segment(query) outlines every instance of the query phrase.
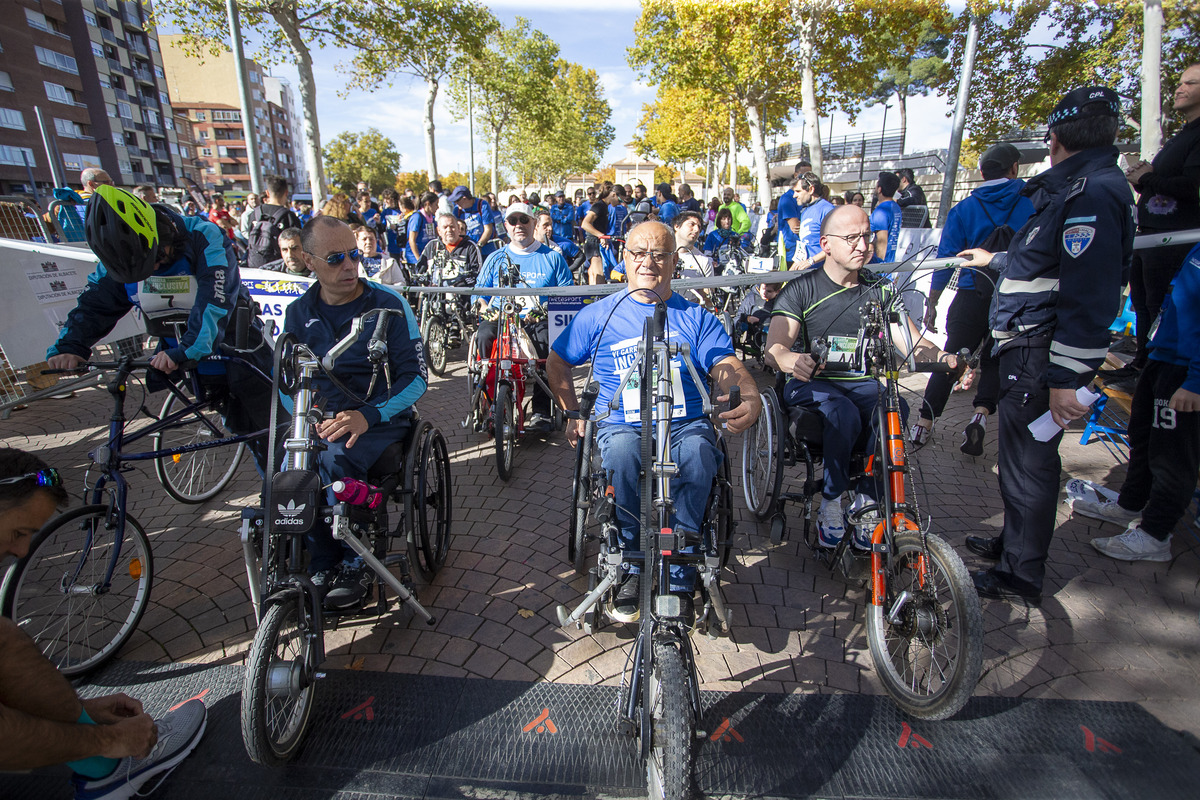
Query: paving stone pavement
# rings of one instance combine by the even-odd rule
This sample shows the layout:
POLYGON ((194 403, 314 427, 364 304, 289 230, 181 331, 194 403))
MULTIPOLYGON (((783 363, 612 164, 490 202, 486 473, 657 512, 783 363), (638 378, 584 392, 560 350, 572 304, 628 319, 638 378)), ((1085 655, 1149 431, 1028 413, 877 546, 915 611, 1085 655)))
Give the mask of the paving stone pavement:
MULTIPOLYGON (((506 485, 496 476, 491 441, 458 425, 466 412, 464 367, 456 360, 419 403, 422 415, 440 427, 449 443, 454 489, 454 538, 447 566, 418 595, 440 618, 431 629, 404 612, 342 626, 327 633, 328 667, 519 680, 618 684, 632 642, 631 631, 611 624, 592 636, 556 625, 555 604, 577 602, 586 586, 566 562, 566 532, 573 456, 561 434, 528 437, 517 446, 515 473, 506 485)), ((985 601, 985 660, 979 695, 1138 702, 1169 726, 1200 735, 1200 537, 1186 519, 1175 532, 1172 563, 1124 564, 1098 555, 1088 540, 1120 532, 1112 526, 1074 517, 1061 505, 1050 557, 1044 605, 1038 610, 985 601)), ((724 578, 735 627, 730 638, 694 637, 704 689, 880 694, 863 632, 863 586, 819 565, 802 542, 799 512, 792 507, 790 541, 770 547, 767 524, 753 521, 740 498, 740 437, 729 442, 736 483, 734 556, 724 578)), ((151 537, 157 573, 149 608, 122 659, 242 664, 255 629, 237 531, 240 510, 257 500, 257 478, 248 458, 226 492, 201 506, 180 505, 166 496, 148 465, 131 471, 130 510, 151 537)), ((983 565, 962 546, 965 535, 998 533, 1003 513, 996 478, 994 435, 978 460, 959 454, 957 433, 970 416, 969 396, 954 394, 930 444, 914 456, 923 490, 922 508, 972 569, 983 565)), ((63 472, 78 504, 90 449, 102 441, 111 401, 103 389, 91 388, 70 399, 42 401, 0 423, 0 444, 36 450, 63 472)), ((1124 469, 1100 444, 1080 446, 1078 431, 1070 431, 1062 447, 1065 477, 1084 477, 1118 488, 1124 469)), ((920 376, 904 379, 910 389, 924 386, 920 376)), ((135 387, 128 408, 141 397, 135 387)))

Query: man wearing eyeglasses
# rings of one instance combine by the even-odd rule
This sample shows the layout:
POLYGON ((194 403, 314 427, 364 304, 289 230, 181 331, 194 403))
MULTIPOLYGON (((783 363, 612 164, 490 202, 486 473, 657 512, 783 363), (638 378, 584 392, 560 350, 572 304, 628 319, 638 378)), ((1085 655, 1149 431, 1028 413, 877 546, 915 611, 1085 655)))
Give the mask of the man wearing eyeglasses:
MULTIPOLYGON (((548 380, 560 405, 569 411, 579 408, 570 369, 590 360, 594 363, 592 375, 602 386, 594 409, 601 414, 615 398, 618 406, 607 419, 598 423, 596 439, 605 470, 612 470, 621 549, 639 549, 639 536, 640 408, 639 391, 627 391, 614 398, 625 370, 635 362, 645 322, 661 301, 667 308, 666 332, 672 344, 688 343, 696 373, 711 376, 717 387, 716 403, 727 402, 730 386, 739 385, 743 401, 739 407, 718 414, 730 435, 748 429, 759 416, 761 402, 756 384, 734 352, 731 340, 715 316, 671 290, 671 285, 678 258, 673 230, 658 221, 647 221, 630 230, 624 254, 629 288, 584 307, 555 342, 548 363, 548 380)), ((673 360, 674 412, 671 432, 672 458, 679 468, 671 483, 675 509, 673 524, 682 531, 699 531, 712 482, 722 459, 712 424, 703 412, 700 392, 678 354, 673 360)), ((618 621, 631 622, 639 619, 639 572, 635 567, 618 587, 609 614, 618 621)), ((669 591, 680 596, 683 617, 689 619, 693 605, 695 569, 672 567, 669 591)), ((583 420, 572 420, 566 428, 568 441, 574 446, 584 430, 583 420)))
MULTIPOLYGON (((525 203, 514 203, 505 210, 505 224, 510 240, 509 244, 487 257, 476 283, 476 290, 497 287, 503 278, 507 284, 509 265, 516 268, 516 286, 534 289, 546 287, 575 285, 569 265, 563 254, 538 241, 534 236, 535 220, 533 209, 525 203)), ((548 333, 548 319, 545 311, 546 297, 529 295, 509 297, 480 294, 473 297, 481 306, 481 317, 476 337, 476 352, 483 358, 489 357, 497 334, 496 316, 505 302, 513 302, 518 306, 523 326, 533 344, 539 359, 546 358, 549 350, 548 333)), ((548 429, 551 412, 551 398, 535 383, 533 388, 531 413, 525 429, 548 429)))
MULTIPOLYGON (((894 294, 890 282, 864 268, 872 256, 872 227, 867 212, 855 205, 836 207, 822 221, 820 241, 825 258, 822 265, 789 282, 775 301, 766 346, 766 361, 771 367, 791 376, 783 395, 784 404, 818 410, 824 418, 822 444, 824 479, 818 523, 818 545, 828 548, 836 547, 846 532, 841 498, 850 487, 849 473, 852 448, 874 423, 878 392, 878 381, 865 375, 857 361, 860 350, 860 311, 868 302, 890 303, 894 294), (840 367, 836 374, 824 374, 811 353, 816 341, 823 339, 829 348, 828 361, 840 367)), ((953 366, 956 360, 925 339, 907 315, 902 315, 913 339, 917 360, 942 360, 953 366)), ((875 493, 873 485, 858 486, 855 504, 862 504, 875 493)), ((869 548, 870 532, 865 528, 855 531, 854 545, 869 548)))
MULTIPOLYGON (((391 384, 379 380, 369 396, 373 367, 366 350, 375 326, 370 326, 335 364, 334 379, 321 373, 313 379, 314 389, 331 417, 316 426, 327 447, 317 456, 323 484, 346 477, 365 480, 369 470, 389 444, 403 440, 409 430, 412 406, 425 393, 427 373, 417 321, 407 301, 389 287, 360 277, 360 251, 349 225, 333 217, 317 216, 304 226, 300 237, 306 263, 317 281, 286 309, 284 329, 322 357, 348 332, 355 318, 374 308, 403 309, 403 317, 389 317, 387 332, 388 363, 391 384)), ((333 539, 330 527, 318 525, 308 536, 311 580, 324 595, 325 608, 333 610, 351 608, 367 597, 373 574, 349 547, 333 539)))

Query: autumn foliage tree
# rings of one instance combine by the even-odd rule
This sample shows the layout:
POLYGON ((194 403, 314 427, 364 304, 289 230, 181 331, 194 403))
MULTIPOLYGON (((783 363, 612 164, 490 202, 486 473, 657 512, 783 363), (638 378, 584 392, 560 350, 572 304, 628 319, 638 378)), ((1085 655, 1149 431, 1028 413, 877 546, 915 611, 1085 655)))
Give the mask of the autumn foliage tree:
POLYGON ((325 172, 332 186, 351 193, 359 181, 366 181, 373 195, 394 185, 401 160, 394 143, 375 128, 369 128, 363 133, 343 132, 330 141, 323 151, 325 172))

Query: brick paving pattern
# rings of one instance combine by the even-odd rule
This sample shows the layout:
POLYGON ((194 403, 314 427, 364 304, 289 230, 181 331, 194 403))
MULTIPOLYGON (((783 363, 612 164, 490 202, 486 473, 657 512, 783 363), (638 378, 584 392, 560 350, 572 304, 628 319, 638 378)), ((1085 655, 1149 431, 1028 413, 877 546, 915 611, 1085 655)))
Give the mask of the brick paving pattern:
MULTIPOLYGON (((632 644, 632 629, 609 624, 594 636, 556 625, 555 604, 579 602, 586 584, 566 562, 566 532, 573 456, 561 434, 528 437, 518 445, 515 472, 507 485, 496 476, 491 440, 459 427, 465 412, 465 371, 460 361, 432 383, 418 407, 448 438, 454 485, 454 538, 447 566, 418 595, 440 618, 432 629, 403 612, 342 625, 327 633, 328 667, 521 680, 616 684, 632 644)), ((1187 519, 1178 526, 1171 563, 1125 564, 1098 555, 1088 541, 1120 532, 1115 527, 1072 516, 1064 504, 1051 552, 1044 604, 1039 610, 985 601, 985 660, 979 695, 1138 702, 1169 726, 1200 735, 1200 538, 1187 519)), ((740 437, 731 440, 738 533, 724 582, 735 625, 730 638, 694 637, 704 689, 880 694, 863 633, 863 587, 818 564, 802 541, 798 506, 789 506, 790 541, 770 547, 767 523, 758 523, 743 509, 740 486, 740 437)), ((148 465, 130 472, 130 510, 151 537, 157 573, 150 606, 122 659, 242 664, 255 629, 237 531, 240 509, 257 501, 257 478, 248 458, 226 492, 201 506, 178 505, 163 492, 148 465)), ((955 394, 929 445, 913 457, 923 483, 922 508, 971 568, 986 566, 962 547, 966 534, 997 534, 1003 516, 995 468, 995 437, 990 435, 983 458, 960 455, 957 434, 970 414, 969 397, 955 394)), ((42 401, 0 423, 0 443, 37 451, 63 472, 78 504, 90 449, 102 441, 110 401, 103 389, 91 388, 70 399, 42 401)), ((1124 469, 1099 443, 1081 447, 1077 429, 1063 443, 1064 474, 1118 487, 1124 469)), ((128 408, 132 411, 141 391, 132 389, 128 408)), ((919 389, 924 378, 909 378, 905 385, 919 389)))

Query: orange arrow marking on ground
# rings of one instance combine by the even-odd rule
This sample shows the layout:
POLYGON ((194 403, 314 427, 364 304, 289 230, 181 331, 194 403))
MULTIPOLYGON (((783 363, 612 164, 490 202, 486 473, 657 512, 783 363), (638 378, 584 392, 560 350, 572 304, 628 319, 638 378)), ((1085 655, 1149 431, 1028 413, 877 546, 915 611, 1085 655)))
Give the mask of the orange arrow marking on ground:
POLYGON ((535 719, 528 723, 522 728, 523 732, 530 732, 536 730, 537 733, 557 733, 558 729, 550 718, 548 708, 545 708, 535 719))
POLYGON ((899 748, 912 747, 917 748, 924 747, 932 749, 932 744, 926 739, 912 730, 911 726, 906 721, 902 725, 902 732, 897 744, 899 748))
POLYGON ((1085 726, 1080 725, 1080 729, 1084 732, 1085 738, 1085 749, 1089 752, 1094 752, 1098 749, 1103 752, 1118 754, 1122 753, 1121 748, 1097 736, 1085 726))
POLYGON ((365 719, 372 722, 375 716, 372 706, 374 700, 374 696, 370 696, 365 702, 351 709, 342 715, 340 719, 347 719, 352 718, 355 720, 360 720, 365 719))
POLYGON ((168 712, 173 712, 192 700, 199 700, 204 698, 210 691, 210 689, 206 689, 196 695, 180 702, 168 709, 168 712))

